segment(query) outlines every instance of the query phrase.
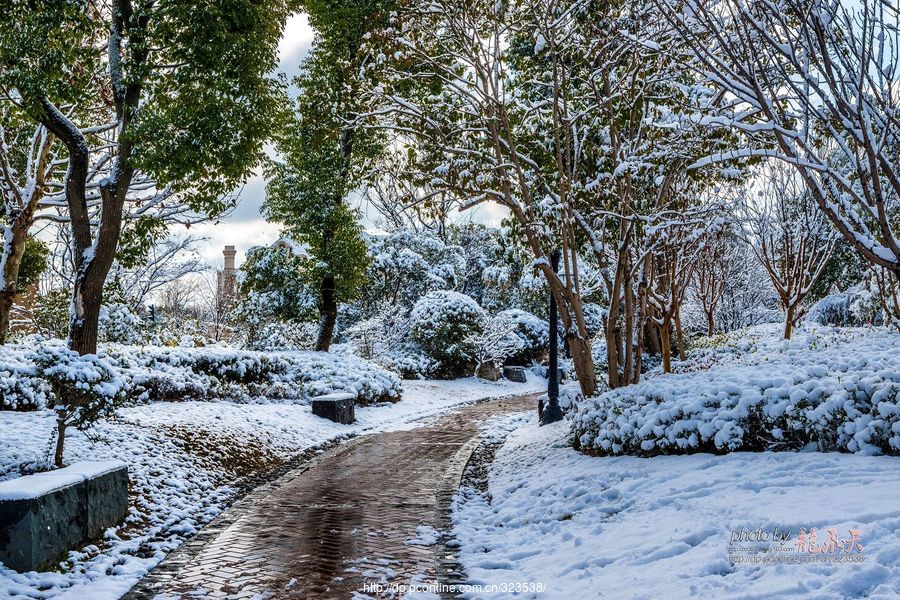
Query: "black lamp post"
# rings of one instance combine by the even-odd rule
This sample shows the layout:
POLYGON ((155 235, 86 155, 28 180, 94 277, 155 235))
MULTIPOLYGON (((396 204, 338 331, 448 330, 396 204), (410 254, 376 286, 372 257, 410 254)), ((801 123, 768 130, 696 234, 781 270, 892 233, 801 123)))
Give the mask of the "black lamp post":
MULTIPOLYGON (((540 414, 541 425, 551 423, 562 420, 563 416, 559 403, 558 348, 558 311, 555 297, 551 289, 549 307, 549 323, 550 327, 549 336, 549 361, 548 400, 540 414)), ((551 266, 554 272, 558 271, 561 254, 558 249, 551 252, 551 266)))

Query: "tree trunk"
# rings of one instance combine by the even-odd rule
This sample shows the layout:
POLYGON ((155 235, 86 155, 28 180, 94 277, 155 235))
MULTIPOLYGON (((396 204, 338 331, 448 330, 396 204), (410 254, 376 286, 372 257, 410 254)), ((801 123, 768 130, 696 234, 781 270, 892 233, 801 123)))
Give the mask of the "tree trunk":
POLYGON ((714 335, 714 316, 712 311, 704 311, 706 316, 707 322, 707 335, 710 336, 714 335))
POLYGON ((650 320, 648 320, 645 326, 645 331, 647 342, 647 353, 652 356, 656 356, 662 353, 660 338, 659 333, 659 327, 655 323, 650 320))
POLYGON ((64 411, 58 411, 57 418, 57 436, 54 459, 54 463, 57 468, 63 468, 63 462, 65 437, 66 429, 66 416, 64 411))
POLYGON ((596 392, 597 385, 596 380, 596 375, 592 358, 591 347, 589 341, 581 337, 570 334, 567 334, 566 338, 568 342, 568 346, 572 353, 573 365, 576 371, 583 394, 587 397, 593 396, 596 392))
POLYGON ((7 243, 3 250, 5 255, 2 276, 5 287, 0 293, 0 344, 4 344, 9 332, 10 318, 15 296, 18 292, 18 274, 28 237, 28 231, 32 222, 32 207, 28 208, 9 226, 7 243))
POLYGON ((661 351, 663 371, 666 373, 671 373, 671 343, 670 324, 667 320, 659 329, 661 351))
POLYGON ((335 280, 333 276, 325 276, 322 281, 320 290, 321 296, 319 328, 315 350, 326 352, 329 350, 333 335, 337 316, 337 304, 335 300, 335 280))
POLYGON ((69 332, 69 347, 80 354, 97 354, 99 317, 102 303, 102 283, 99 288, 87 282, 84 278, 78 277, 75 283, 73 297, 73 309, 69 332))
POLYGON ((5 344, 6 339, 9 331, 10 317, 14 301, 15 292, 8 289, 6 290, 0 291, 0 344, 5 344))
POLYGON ((787 340, 791 339, 793 328, 794 315, 795 311, 795 306, 791 306, 787 308, 786 315, 784 331, 784 339, 787 340))
POLYGON ((680 316, 680 307, 676 310, 674 318, 676 330, 678 346, 679 356, 679 361, 686 361, 686 345, 682 326, 680 316))

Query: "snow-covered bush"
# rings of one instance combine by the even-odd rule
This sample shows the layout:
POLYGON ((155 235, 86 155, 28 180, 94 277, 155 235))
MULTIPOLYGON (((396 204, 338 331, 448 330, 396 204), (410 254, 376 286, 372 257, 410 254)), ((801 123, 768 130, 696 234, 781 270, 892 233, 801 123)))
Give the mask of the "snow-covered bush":
POLYGON ((128 344, 140 344, 145 342, 147 337, 143 321, 127 304, 116 302, 101 307, 98 329, 98 337, 101 342, 128 344))
POLYGON ((80 374, 88 379, 72 381, 71 385, 84 387, 86 381, 95 381, 97 387, 88 389, 85 393, 107 393, 118 401, 120 393, 132 402, 228 399, 234 401, 305 401, 314 396, 336 392, 352 392, 360 405, 399 400, 401 390, 399 377, 387 370, 357 357, 307 351, 258 352, 219 347, 190 348, 108 345, 102 347, 99 357, 81 357, 66 350, 60 341, 47 341, 32 337, 30 345, 40 347, 37 352, 16 343, 0 347, 0 410, 31 410, 49 408, 55 405, 68 373, 80 374))
POLYGON ((45 380, 53 391, 53 407, 57 416, 57 431, 55 455, 55 466, 63 467, 65 435, 67 427, 75 427, 82 431, 88 431, 97 421, 112 416, 117 408, 126 400, 130 386, 128 381, 102 357, 95 355, 81 355, 63 346, 45 345, 27 355, 39 371, 41 378, 45 380))
POLYGON ((525 344, 521 338, 517 335, 518 323, 509 317, 498 315, 485 318, 480 331, 471 334, 464 339, 465 343, 471 347, 471 354, 475 361, 475 372, 476 376, 484 365, 490 364, 499 368, 507 358, 522 350, 525 344))
POLYGON ((69 424, 81 428, 109 415, 125 400, 130 387, 129 383, 105 357, 94 355, 81 355, 63 346, 46 345, 27 355, 37 368, 40 375, 52 388, 56 404, 64 407, 69 414, 69 424))
POLYGON ((466 371, 473 359, 471 344, 466 341, 469 337, 482 331, 486 315, 485 311, 470 297, 460 293, 449 291, 433 291, 422 297, 414 306, 410 316, 411 324, 411 338, 431 356, 441 363, 441 370, 449 374, 460 374, 466 371))
POLYGON ((400 400, 400 378, 372 363, 356 357, 309 351, 261 352, 211 347, 201 349, 144 347, 112 349, 126 374, 134 381, 136 399, 150 401, 158 399, 154 394, 165 393, 165 399, 177 400, 180 393, 187 392, 186 399, 228 398, 235 400, 248 400, 263 397, 273 400, 304 400, 327 393, 346 392, 356 394, 359 405, 400 400))
POLYGON ((854 299, 853 294, 847 293, 835 293, 827 296, 819 300, 811 309, 806 318, 808 322, 822 325, 843 326, 854 326, 860 324, 855 317, 851 309, 851 305, 854 299))
MULTIPOLYGON (((53 401, 53 390, 48 381, 40 377, 40 370, 18 345, 6 344, 0 346, 0 410, 33 410, 51 405, 53 401)), ((29 344, 40 343, 40 338, 35 336, 28 339, 29 344)))
POLYGON ((523 344, 522 348, 508 358, 509 363, 528 364, 539 359, 542 354, 547 351, 549 343, 549 323, 526 311, 514 309, 498 312, 497 317, 507 319, 516 324, 515 333, 521 340, 523 344))
POLYGON ((301 323, 276 321, 262 325, 256 335, 256 339, 248 344, 249 349, 263 351, 304 350, 312 349, 315 345, 318 328, 316 324, 308 322, 301 323))
POLYGON ((574 419, 577 444, 586 451, 603 454, 632 454, 646 456, 659 454, 800 449, 810 444, 823 451, 845 451, 868 454, 900 454, 900 355, 896 351, 900 336, 884 331, 812 329, 798 332, 794 341, 777 343, 774 330, 755 329, 740 336, 726 336, 685 367, 682 373, 655 377, 639 384, 614 390, 582 403, 574 419))
POLYGON ((434 376, 440 370, 440 364, 417 345, 412 342, 404 342, 378 357, 378 364, 399 374, 405 379, 422 379, 434 376))
POLYGON ((584 303, 583 310, 588 338, 595 338, 603 333, 608 312, 608 310, 594 303, 584 303))
POLYGON ((445 242, 433 234, 405 229, 399 229, 385 236, 367 236, 368 251, 371 261, 367 274, 369 282, 361 291, 361 302, 366 308, 367 315, 380 310, 385 303, 408 310, 428 291, 457 289, 464 282, 466 263, 462 248, 445 242))

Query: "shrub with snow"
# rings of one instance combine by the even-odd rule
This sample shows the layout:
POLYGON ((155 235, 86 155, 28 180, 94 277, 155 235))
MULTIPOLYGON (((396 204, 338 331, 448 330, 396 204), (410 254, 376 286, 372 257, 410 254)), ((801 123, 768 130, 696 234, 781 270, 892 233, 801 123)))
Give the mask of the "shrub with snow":
POLYGON ((523 347, 508 359, 508 363, 528 364, 539 359, 542 354, 547 351, 549 343, 549 323, 526 311, 514 309, 498 312, 497 317, 508 319, 516 324, 515 333, 523 341, 523 347))
POLYGON ((42 379, 48 383, 53 392, 54 404, 66 413, 67 425, 75 426, 81 429, 88 427, 98 420, 110 416, 125 400, 131 384, 124 378, 107 359, 96 355, 81 355, 63 346, 46 345, 26 356, 36 367, 42 379))
POLYGON ((405 379, 424 379, 432 376, 440 369, 440 364, 426 353, 416 344, 412 342, 404 342, 375 359, 378 364, 399 374, 405 379))
POLYGON ((588 338, 593 338, 598 336, 604 331, 608 310, 594 303, 585 303, 583 306, 583 311, 588 338))
MULTIPOLYGON (((33 410, 51 405, 53 401, 53 390, 49 382, 41 377, 39 368, 25 353, 21 348, 12 344, 0 345, 0 410, 33 410)), ((32 341, 41 339, 35 336, 32 341)))
POLYGON ((263 397, 273 400, 305 400, 314 396, 339 392, 355 393, 359 405, 400 400, 400 379, 396 375, 357 357, 309 351, 260 352, 211 347, 199 349, 146 347, 141 349, 125 348, 118 360, 127 365, 127 372, 136 385, 135 397, 142 400, 156 400, 155 394, 166 392, 168 399, 176 400, 183 391, 188 398, 197 398, 198 387, 202 390, 200 398, 224 398, 246 400, 263 397))
POLYGON ((470 297, 460 293, 449 291, 433 291, 422 297, 414 306, 410 316, 411 322, 411 338, 431 356, 440 362, 442 371, 449 375, 467 372, 472 360, 472 345, 465 340, 471 336, 481 332, 486 315, 485 311, 470 297))
POLYGON ((756 328, 740 336, 727 337, 716 346, 700 353, 700 359, 684 367, 682 373, 655 377, 639 384, 613 390, 581 404, 574 420, 577 444, 585 451, 602 454, 631 454, 643 456, 683 453, 776 450, 797 450, 812 444, 821 451, 843 451, 866 454, 900 454, 900 355, 896 350, 900 336, 884 330, 854 330, 810 329, 799 333, 793 341, 777 341, 777 333, 756 328))
MULTIPOLYGON (((356 394, 360 405, 399 400, 401 388, 398 376, 372 363, 356 357, 308 351, 258 352, 219 347, 190 348, 108 345, 103 348, 99 357, 89 356, 81 357, 65 349, 61 342, 33 340, 41 348, 36 352, 18 345, 0 346, 0 410, 32 410, 52 407, 67 384, 80 394, 106 394, 118 401, 120 393, 135 402, 225 399, 237 401, 253 401, 263 398, 274 401, 304 401, 314 396, 336 392, 347 392, 356 394)), ((85 396, 85 404, 92 405, 85 396)))
POLYGON ((146 341, 145 327, 141 318, 126 304, 117 302, 102 306, 100 313, 98 328, 98 337, 101 342, 128 344, 140 344, 146 341))
POLYGON ((517 335, 518 323, 507 316, 498 315, 485 319, 480 331, 469 335, 464 341, 471 347, 471 355, 475 361, 474 375, 478 375, 484 365, 489 365, 498 368, 511 356, 522 350, 525 344, 521 338, 517 335))

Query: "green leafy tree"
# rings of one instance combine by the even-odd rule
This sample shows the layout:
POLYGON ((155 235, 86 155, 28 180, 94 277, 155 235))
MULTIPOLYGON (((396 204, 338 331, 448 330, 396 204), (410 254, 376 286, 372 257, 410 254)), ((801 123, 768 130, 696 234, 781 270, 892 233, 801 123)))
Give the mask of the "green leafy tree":
MULTIPOLYGON (((140 4, 127 0, 113 0, 105 5, 73 0, 61 2, 10 2, 0 13, 0 85, 9 99, 33 121, 43 127, 66 148, 65 200, 74 240, 76 267, 69 338, 70 347, 80 353, 95 353, 103 286, 121 241, 125 200, 139 172, 160 189, 167 189, 200 213, 215 213, 225 208, 222 198, 235 187, 261 162, 263 141, 270 135, 283 97, 280 82, 269 74, 277 64, 277 47, 288 11, 287 1, 260 4, 251 0, 212 0, 201 5, 171 0, 140 4), (95 190, 87 185, 91 174, 100 169, 104 174, 95 190), (102 205, 98 216, 92 207, 102 205)), ((159 228, 143 227, 147 233, 159 228)))
POLYGON ((356 121, 361 110, 359 90, 361 70, 372 58, 361 50, 366 34, 385 20, 392 3, 384 0, 355 1, 343 0, 326 2, 310 0, 299 3, 307 12, 316 34, 315 43, 295 83, 299 91, 295 114, 279 137, 278 147, 285 160, 270 168, 265 210, 269 219, 285 224, 291 236, 307 245, 317 265, 313 271, 316 281, 320 322, 316 350, 327 351, 333 338, 339 302, 352 297, 363 279, 366 263, 365 247, 355 213, 346 206, 347 196, 361 185, 368 162, 379 154, 383 142, 379 134, 358 127, 356 121))
MULTIPOLYGON (((69 346, 76 354, 95 354, 104 286, 118 250, 122 234, 126 200, 137 177, 146 177, 145 184, 174 194, 197 212, 215 213, 225 209, 222 197, 241 183, 263 159, 263 144, 271 133, 284 98, 280 80, 269 75, 276 67, 278 45, 289 8, 286 0, 261 3, 254 0, 208 0, 204 2, 110 0, 107 4, 80 0, 4 0, 0 8, 0 90, 3 98, 64 145, 67 161, 63 190, 74 244, 75 274, 69 324, 69 346)), ((84 399, 66 387, 57 412, 59 431, 56 463, 62 463, 61 451, 67 424, 84 399)))
POLYGON ((250 249, 240 269, 239 301, 235 311, 241 337, 246 345, 254 347, 260 339, 261 333, 267 325, 273 322, 298 324, 314 320, 316 312, 316 292, 309 283, 315 266, 312 260, 300 246, 289 243, 281 243, 271 247, 255 247, 250 249))

